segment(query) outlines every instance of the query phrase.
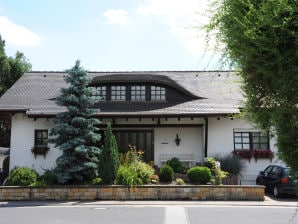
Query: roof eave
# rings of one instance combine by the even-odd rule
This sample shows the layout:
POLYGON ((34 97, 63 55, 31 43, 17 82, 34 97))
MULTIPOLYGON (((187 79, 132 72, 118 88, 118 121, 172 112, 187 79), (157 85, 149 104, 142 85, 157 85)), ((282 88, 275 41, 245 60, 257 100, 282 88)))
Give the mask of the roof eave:
MULTIPOLYGON (((121 113, 101 113, 94 115, 94 117, 101 118, 111 118, 109 119, 116 118, 184 118, 188 117, 192 118, 199 117, 199 118, 206 117, 229 117, 241 113, 239 112, 233 111, 235 112, 212 113, 162 113, 164 114, 156 113, 149 114, 135 113, 125 113, 127 114, 121 113)), ((37 113, 35 114, 30 113, 32 114, 26 114, 31 118, 52 118, 58 115, 53 113, 49 114, 44 113, 40 114, 37 113)))

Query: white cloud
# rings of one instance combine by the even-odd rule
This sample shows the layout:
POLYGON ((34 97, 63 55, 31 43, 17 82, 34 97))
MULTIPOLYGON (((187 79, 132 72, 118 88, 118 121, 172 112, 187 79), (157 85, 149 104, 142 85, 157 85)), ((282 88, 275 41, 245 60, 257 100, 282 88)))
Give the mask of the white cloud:
POLYGON ((148 4, 140 6, 138 9, 138 13, 147 16, 152 16, 156 17, 162 21, 170 27, 171 32, 179 38, 185 45, 191 54, 198 55, 204 53, 207 49, 206 42, 205 38, 206 34, 203 30, 199 28, 208 23, 208 0, 187 0, 183 1, 179 0, 149 0, 148 4))
POLYGON ((128 12, 126 10, 122 9, 112 9, 105 11, 103 14, 103 16, 107 18, 108 23, 113 24, 124 26, 128 24, 129 22, 128 16, 128 12))
POLYGON ((39 36, 25 27, 16 24, 11 21, 6 17, 2 16, 0 16, 0 32, 3 39, 8 43, 12 45, 21 46, 33 46, 38 45, 40 44, 40 40, 39 36))

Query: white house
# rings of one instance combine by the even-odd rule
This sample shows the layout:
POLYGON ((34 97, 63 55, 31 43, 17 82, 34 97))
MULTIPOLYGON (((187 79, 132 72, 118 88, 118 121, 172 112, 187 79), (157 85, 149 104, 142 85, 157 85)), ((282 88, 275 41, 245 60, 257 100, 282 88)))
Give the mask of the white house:
MULTIPOLYGON (((144 158, 147 162, 152 161, 158 166, 172 157, 177 156, 188 166, 192 166, 203 163, 205 157, 224 155, 234 153, 247 157, 246 153, 256 150, 263 157, 270 157, 272 151, 276 154, 277 150, 274 145, 274 139, 269 139, 268 133, 263 133, 256 129, 253 124, 235 117, 240 111, 243 100, 240 88, 239 78, 233 71, 179 71, 143 72, 89 72, 88 74, 92 79, 92 85, 96 87, 96 95, 102 96, 102 100, 95 106, 101 109, 96 116, 102 121, 101 130, 105 128, 107 122, 110 122, 117 139, 120 151, 126 151, 129 144, 145 151, 144 158)), ((47 143, 49 130, 53 125, 50 119, 65 109, 55 104, 55 99, 59 94, 60 88, 67 86, 63 79, 67 74, 63 72, 29 72, 22 76, 0 99, 0 112, 10 112, 12 116, 11 145, 10 156, 10 169, 16 166, 26 166, 31 167, 42 173, 44 169, 53 168, 60 151, 47 143), (49 145, 50 149, 43 154, 32 154, 32 148, 43 149, 49 145)), ((241 178, 242 183, 254 183, 259 170, 263 170, 268 165, 272 163, 281 163, 275 156, 272 160, 268 158, 262 158, 257 160, 245 158, 246 168, 241 178)))

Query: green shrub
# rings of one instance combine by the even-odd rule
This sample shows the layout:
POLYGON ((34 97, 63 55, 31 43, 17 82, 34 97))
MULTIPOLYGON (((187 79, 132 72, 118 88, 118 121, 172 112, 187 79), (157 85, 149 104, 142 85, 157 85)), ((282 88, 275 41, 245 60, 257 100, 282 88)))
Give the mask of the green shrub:
POLYGON ((196 183, 205 184, 209 182, 211 178, 211 172, 209 168, 207 167, 196 166, 189 169, 187 173, 189 179, 192 183, 196 183))
POLYGON ((177 173, 182 173, 184 172, 184 168, 183 163, 178 159, 180 158, 174 157, 172 158, 170 158, 172 159, 167 161, 167 165, 171 166, 174 172, 177 173))
POLYGON ((40 181, 45 183, 45 185, 54 185, 58 183, 57 180, 56 176, 53 169, 45 169, 45 172, 37 179, 40 181))
POLYGON ((6 183, 7 186, 28 186, 36 182, 37 180, 38 175, 35 170, 31 169, 27 167, 15 167, 11 172, 6 183))
POLYGON ((91 181, 92 186, 93 185, 98 185, 102 183, 102 179, 99 177, 95 178, 91 181))
POLYGON ((142 184, 146 184, 150 183, 151 179, 151 177, 154 173, 154 169, 148 164, 144 163, 146 162, 140 162, 140 161, 136 163, 132 166, 135 166, 136 171, 139 178, 141 179, 142 183, 142 184))
POLYGON ((42 180, 37 180, 37 181, 31 184, 30 185, 30 186, 37 187, 43 186, 47 186, 46 182, 45 182, 42 180))
POLYGON ((128 151, 124 153, 120 153, 120 164, 123 165, 129 165, 133 163, 140 162, 138 161, 143 161, 143 157, 144 151, 140 150, 137 150, 135 146, 129 145, 129 149, 128 151))
POLYGON ((172 167, 166 164, 165 165, 161 167, 160 171, 159 178, 161 182, 171 182, 173 179, 173 171, 172 167))
POLYGON ((185 184, 184 180, 180 178, 176 178, 175 183, 176 181, 176 185, 185 185, 185 184))
POLYGON ((139 177, 137 172, 136 171, 135 167, 129 166, 120 165, 116 176, 116 184, 132 186, 137 185, 142 185, 142 181, 139 177))
POLYGON ((205 163, 207 166, 211 171, 212 178, 211 179, 212 184, 218 185, 222 185, 222 179, 226 177, 228 174, 228 172, 222 170, 221 167, 221 163, 219 161, 212 157, 208 157, 205 163))
POLYGON ((150 165, 140 161, 136 162, 135 162, 128 165, 121 165, 117 173, 116 178, 116 183, 119 184, 132 186, 135 185, 141 185, 150 183, 151 179, 151 177, 154 173, 154 170, 150 165))

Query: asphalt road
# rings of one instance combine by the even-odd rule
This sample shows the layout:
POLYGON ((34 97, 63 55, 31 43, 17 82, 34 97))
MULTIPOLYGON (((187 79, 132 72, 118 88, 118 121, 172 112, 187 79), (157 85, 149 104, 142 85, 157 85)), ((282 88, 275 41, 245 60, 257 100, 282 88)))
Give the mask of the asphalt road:
POLYGON ((189 202, 130 202, 102 202, 96 203, 85 202, 72 203, 26 202, 18 202, 16 203, 4 203, 0 204, 0 223, 3 224, 61 224, 127 224, 207 224, 259 224, 275 224, 298 223, 298 204, 293 203, 289 204, 278 203, 275 205, 241 203, 237 202, 232 203, 222 202, 216 202, 212 203, 208 202, 203 203, 189 202))

